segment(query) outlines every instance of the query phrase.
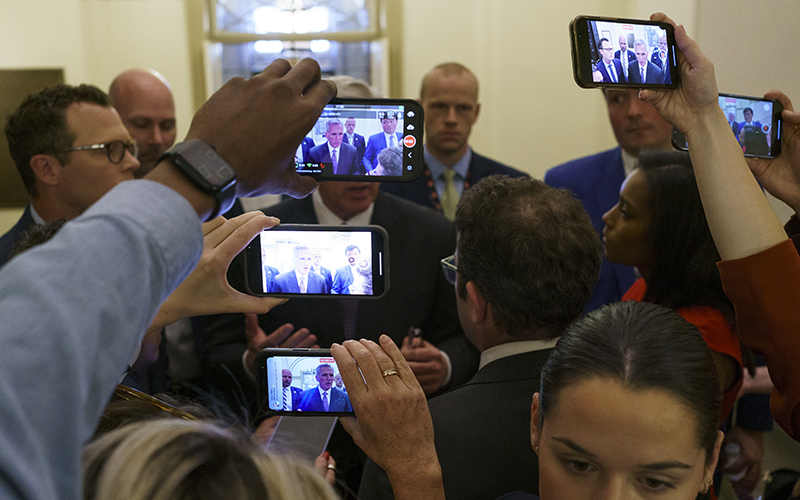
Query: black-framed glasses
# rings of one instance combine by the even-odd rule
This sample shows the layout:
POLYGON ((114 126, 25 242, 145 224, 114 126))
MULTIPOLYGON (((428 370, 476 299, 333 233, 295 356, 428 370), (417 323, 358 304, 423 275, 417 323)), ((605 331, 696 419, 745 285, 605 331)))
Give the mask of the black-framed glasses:
POLYGON ((450 284, 454 285, 456 284, 457 272, 458 268, 455 264, 455 254, 450 256, 442 259, 440 261, 444 275, 446 279, 450 284))
POLYGON ((105 149, 108 160, 113 164, 118 164, 122 162, 126 151, 130 152, 133 157, 138 158, 138 145, 135 140, 126 143, 126 142, 119 140, 115 140, 107 143, 81 146, 76 146, 60 150, 59 152, 66 152, 92 150, 98 150, 105 149))

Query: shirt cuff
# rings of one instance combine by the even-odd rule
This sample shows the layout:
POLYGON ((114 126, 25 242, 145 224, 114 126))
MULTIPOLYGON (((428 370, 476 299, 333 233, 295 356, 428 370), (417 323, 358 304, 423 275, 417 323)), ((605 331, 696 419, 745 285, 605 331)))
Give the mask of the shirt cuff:
POLYGON ((446 364, 447 369, 446 372, 446 376, 440 387, 441 388, 447 387, 451 383, 453 369, 452 368, 452 363, 449 356, 445 351, 440 349, 440 353, 444 359, 446 364))

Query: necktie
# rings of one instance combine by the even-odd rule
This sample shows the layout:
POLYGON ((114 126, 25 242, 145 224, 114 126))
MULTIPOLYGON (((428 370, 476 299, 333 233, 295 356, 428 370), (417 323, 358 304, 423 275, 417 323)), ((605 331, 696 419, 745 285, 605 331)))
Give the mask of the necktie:
POLYGON ((349 144, 352 145, 354 145, 354 136, 348 136, 349 140, 349 144))
POLYGON ((329 403, 327 393, 327 391, 324 391, 322 400, 324 411, 326 411, 326 413, 329 409, 329 403))
POLYGON ((338 174, 338 166, 337 149, 333 149, 332 154, 332 161, 334 170, 334 174, 338 174))
POLYGON ((623 73, 624 74, 626 81, 628 78, 628 67, 627 50, 622 52, 621 53, 621 57, 623 73))
POLYGON ((453 180, 456 173, 453 168, 448 168, 444 171, 445 185, 441 198, 443 213, 450 220, 454 220, 457 206, 460 196, 454 184, 453 180))
POLYGON ((641 83, 645 83, 645 68, 641 68, 641 83))
POLYGON ((300 293, 306 293, 307 289, 306 285, 305 278, 301 278, 300 281, 300 293))
POLYGON ((390 142, 389 147, 393 147, 396 145, 395 142, 395 136, 393 133, 390 137, 390 142))
POLYGON ((287 393, 289 390, 289 388, 284 388, 283 393, 283 408, 284 410, 288 410, 289 409, 287 403, 287 393))
POLYGON ((617 79, 612 63, 609 63, 608 66, 608 72, 613 82, 617 83, 618 80, 617 79))

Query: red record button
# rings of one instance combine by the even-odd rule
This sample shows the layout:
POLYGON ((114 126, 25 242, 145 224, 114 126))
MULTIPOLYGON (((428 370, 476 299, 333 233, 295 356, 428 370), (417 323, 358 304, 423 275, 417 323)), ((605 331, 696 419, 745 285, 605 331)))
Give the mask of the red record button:
POLYGON ((405 147, 406 147, 410 148, 415 146, 416 142, 416 141, 415 137, 411 135, 406 135, 403 140, 405 147))

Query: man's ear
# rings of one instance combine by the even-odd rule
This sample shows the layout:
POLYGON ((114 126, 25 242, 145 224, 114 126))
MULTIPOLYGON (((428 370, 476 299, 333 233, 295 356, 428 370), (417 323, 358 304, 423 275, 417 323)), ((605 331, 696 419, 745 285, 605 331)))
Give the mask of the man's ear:
POLYGON ((63 167, 59 161, 55 156, 46 154, 38 154, 31 157, 29 164, 38 181, 46 185, 56 185, 60 182, 61 176, 61 171, 63 167))
POLYGON ((481 105, 480 103, 476 103, 475 115, 475 119, 476 121, 479 116, 481 107, 481 105))
POLYGON ((472 319, 474 324, 481 324, 487 320, 488 309, 489 305, 473 281, 471 281, 466 283, 467 299, 470 303, 472 311, 471 312, 473 316, 472 319))
POLYGON ((533 395, 531 410, 531 421, 530 425, 531 433, 531 443, 532 447, 538 456, 540 431, 539 426, 539 408, 540 404, 538 392, 533 395))

